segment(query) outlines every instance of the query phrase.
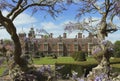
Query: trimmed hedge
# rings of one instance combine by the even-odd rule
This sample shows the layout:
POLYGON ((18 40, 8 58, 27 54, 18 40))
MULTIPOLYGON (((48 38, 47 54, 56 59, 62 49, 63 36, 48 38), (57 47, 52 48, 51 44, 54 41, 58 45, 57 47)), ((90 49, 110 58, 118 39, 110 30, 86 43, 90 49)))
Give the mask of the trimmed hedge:
POLYGON ((112 72, 116 72, 120 73, 120 68, 112 67, 112 72))
POLYGON ((55 65, 55 73, 56 77, 58 74, 62 75, 61 78, 63 79, 67 79, 67 75, 68 73, 71 77, 72 73, 71 75, 71 65, 67 64, 63 65, 65 64, 59 64, 55 65), (59 68, 61 69, 56 69, 59 68), (64 67, 63 68, 63 66, 64 66, 64 67))
MULTIPOLYGON (((61 62, 63 63, 58 62, 60 63, 55 63, 55 67, 57 68, 58 67, 63 67, 60 69, 56 69, 56 72, 60 73, 62 75, 62 79, 66 79, 67 74, 70 74, 68 75, 72 76, 72 71, 75 70, 73 71, 78 72, 78 75, 79 77, 83 75, 83 73, 86 78, 86 76, 89 72, 90 70, 91 72, 92 68, 97 66, 98 64, 98 62, 93 60, 88 59, 90 60, 79 62, 65 63, 61 62)), ((120 62, 120 58, 112 58, 114 59, 110 59, 110 64, 119 64, 120 62)), ((114 72, 119 71, 120 71, 120 69, 119 68, 113 67, 113 71, 116 71, 114 72)))
POLYGON ((112 70, 112 72, 119 72, 120 74, 120 63, 116 64, 111 64, 112 70))
POLYGON ((75 61, 86 61, 86 57, 85 52, 81 51, 77 51, 79 52, 75 52, 72 56, 75 61))
POLYGON ((88 71, 92 70, 93 66, 94 67, 98 65, 96 63, 92 64, 89 63, 89 64, 73 63, 57 63, 55 64, 56 70, 56 72, 61 74, 62 75, 62 79, 67 79, 66 76, 67 78, 67 74, 69 74, 71 78, 72 74, 72 71, 78 72, 78 75, 79 77, 84 75, 86 78, 86 75, 90 72, 88 71), (56 69, 59 67, 63 67, 60 69, 56 69))

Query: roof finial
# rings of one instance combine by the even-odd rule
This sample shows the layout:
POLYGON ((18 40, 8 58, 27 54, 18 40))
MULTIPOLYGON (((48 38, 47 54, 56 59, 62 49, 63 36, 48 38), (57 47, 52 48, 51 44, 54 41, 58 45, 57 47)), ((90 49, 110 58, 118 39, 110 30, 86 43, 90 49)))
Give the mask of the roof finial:
POLYGON ((22 30, 23 32, 23 28, 22 26, 22 30))
POLYGON ((23 26, 22 29, 20 32, 21 33, 25 33, 23 29, 23 26))
POLYGON ((31 28, 33 28, 35 26, 32 24, 31 28))

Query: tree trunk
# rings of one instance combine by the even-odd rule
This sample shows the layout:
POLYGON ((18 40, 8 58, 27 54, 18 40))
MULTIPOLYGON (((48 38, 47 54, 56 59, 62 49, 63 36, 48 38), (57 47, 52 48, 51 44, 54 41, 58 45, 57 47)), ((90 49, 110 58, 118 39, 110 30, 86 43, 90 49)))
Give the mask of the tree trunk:
POLYGON ((11 38, 13 41, 15 46, 14 47, 14 59, 15 63, 19 65, 23 71, 29 70, 28 69, 28 68, 26 60, 22 59, 21 56, 22 52, 21 54, 21 46, 18 35, 17 35, 15 26, 14 25, 12 21, 13 20, 11 20, 7 18, 2 15, 1 10, 0 13, 0 21, 1 25, 5 27, 7 31, 11 36, 11 38))
POLYGON ((103 68, 104 66, 105 71, 106 70, 105 74, 106 72, 109 77, 110 69, 110 64, 109 57, 110 59, 109 52, 107 50, 108 47, 104 47, 106 46, 100 43, 104 40, 105 40, 105 37, 107 37, 107 31, 106 30, 107 28, 106 15, 103 15, 101 22, 100 30, 98 30, 98 37, 100 44, 100 48, 101 46, 102 50, 104 53, 103 52, 103 57, 100 64, 103 68))

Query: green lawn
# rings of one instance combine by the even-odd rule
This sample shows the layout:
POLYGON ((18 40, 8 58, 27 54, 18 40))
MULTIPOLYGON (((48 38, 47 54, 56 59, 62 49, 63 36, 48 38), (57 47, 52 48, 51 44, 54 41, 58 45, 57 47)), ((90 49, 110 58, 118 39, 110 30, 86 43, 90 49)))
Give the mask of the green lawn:
MULTIPOLYGON (((34 60, 34 64, 40 65, 43 64, 47 64, 54 65, 56 63, 80 63, 84 65, 85 64, 97 64, 97 62, 94 58, 90 57, 87 58, 87 61, 83 61, 77 62, 79 61, 73 61, 75 60, 71 57, 59 57, 56 59, 51 58, 53 57, 45 57, 43 58, 37 58, 32 60, 34 60)), ((110 59, 111 64, 115 64, 115 63, 119 64, 120 62, 120 58, 114 58, 110 59)))
POLYGON ((64 62, 68 63, 75 62, 73 58, 71 57, 59 57, 56 59, 51 58, 53 57, 44 57, 46 58, 42 58, 32 59, 34 60, 34 64, 40 65, 43 64, 49 64, 53 65, 57 62, 59 62, 66 63, 64 62))
MULTIPOLYGON (((75 60, 71 57, 59 57, 56 59, 51 58, 53 57, 45 57, 43 58, 38 58, 34 59, 36 58, 32 59, 34 60, 34 64, 38 65, 47 64, 54 65, 56 63, 73 63, 71 64, 76 63, 78 63, 84 66, 85 65, 93 64, 97 64, 96 60, 95 59, 91 57, 87 58, 87 61, 83 61, 81 62, 73 61, 75 60)), ((111 60, 110 58, 111 64, 112 67, 120 68, 120 58, 112 58, 111 60)), ((1 75, 5 68, 4 67, 0 67, 0 75, 1 75)))

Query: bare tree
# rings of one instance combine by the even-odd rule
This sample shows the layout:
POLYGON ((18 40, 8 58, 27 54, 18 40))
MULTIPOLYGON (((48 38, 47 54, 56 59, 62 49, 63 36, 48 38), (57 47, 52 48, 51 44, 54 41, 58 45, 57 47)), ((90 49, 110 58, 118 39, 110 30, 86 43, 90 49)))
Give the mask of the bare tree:
POLYGON ((40 10, 41 12, 42 10, 48 12, 54 19, 57 15, 57 14, 64 10, 66 10, 63 3, 60 3, 65 1, 60 0, 1 0, 0 3, 0 26, 1 28, 5 28, 10 35, 12 40, 13 40, 15 46, 14 49, 14 59, 15 63, 19 65, 19 66, 23 72, 28 72, 30 70, 30 66, 29 68, 27 61, 26 63, 26 60, 21 57, 21 45, 19 39, 19 38, 16 32, 16 28, 13 22, 18 15, 19 15, 26 10, 30 8, 32 9, 32 14, 31 12, 32 16, 35 12, 39 11, 41 14, 40 10), (9 13, 8 12, 7 16, 4 16, 2 12, 2 11, 6 9, 9 13))
MULTIPOLYGON (((87 31, 91 33, 96 36, 99 40, 98 41, 99 45, 103 52, 103 59, 106 63, 106 69, 105 67, 106 71, 110 65, 109 58, 110 58, 108 50, 105 45, 101 44, 101 42, 104 42, 102 41, 106 39, 104 38, 108 36, 108 33, 112 33, 118 30, 119 27, 113 23, 113 21, 116 16, 119 17, 120 17, 120 5, 119 7, 120 3, 120 0, 102 0, 104 1, 100 0, 79 0, 78 3, 79 4, 78 7, 79 7, 77 16, 76 17, 76 18, 80 18, 79 19, 85 15, 95 14, 100 15, 100 18, 98 19, 94 19, 94 16, 90 16, 89 18, 84 19, 81 21, 76 23, 72 22, 71 22, 67 24, 66 25, 65 30, 72 31, 77 29, 78 30, 87 31)), ((101 66, 104 66, 102 62, 104 61, 101 61, 101 66)), ((109 74, 110 69, 108 72, 108 76, 109 74)))

